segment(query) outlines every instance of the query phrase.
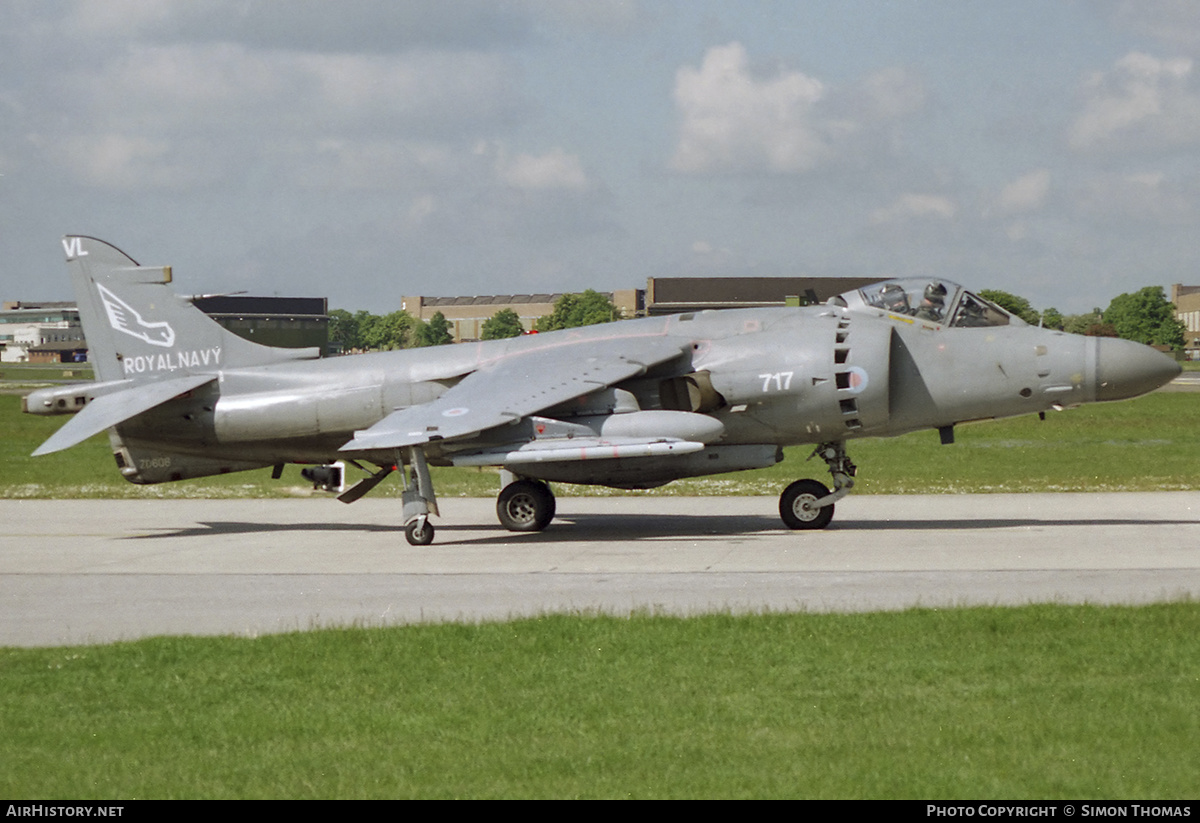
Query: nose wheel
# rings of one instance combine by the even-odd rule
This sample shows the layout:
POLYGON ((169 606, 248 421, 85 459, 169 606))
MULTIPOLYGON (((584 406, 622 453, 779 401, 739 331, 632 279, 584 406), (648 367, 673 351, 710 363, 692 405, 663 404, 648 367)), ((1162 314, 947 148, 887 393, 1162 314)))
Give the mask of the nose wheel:
POLYGON ((785 489, 780 498, 780 516, 788 528, 795 530, 812 530, 825 528, 832 519, 834 512, 834 504, 821 506, 816 503, 830 495, 828 488, 818 481, 810 479, 804 479, 793 482, 785 489))
POLYGON ((820 457, 827 463, 834 482, 834 488, 831 492, 824 484, 812 479, 797 480, 788 486, 781 495, 779 505, 781 518, 787 527, 794 530, 810 530, 823 529, 831 522, 834 512, 834 503, 849 493, 855 482, 853 478, 858 468, 850 461, 843 442, 820 444, 809 457, 820 457))

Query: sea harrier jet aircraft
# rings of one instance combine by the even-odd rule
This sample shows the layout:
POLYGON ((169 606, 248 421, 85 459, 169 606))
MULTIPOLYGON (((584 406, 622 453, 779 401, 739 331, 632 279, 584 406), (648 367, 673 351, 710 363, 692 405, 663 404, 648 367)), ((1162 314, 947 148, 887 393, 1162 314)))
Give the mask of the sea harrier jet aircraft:
POLYGON ((550 481, 642 490, 682 478, 766 467, 781 461, 783 447, 808 444, 829 468, 833 486, 801 478, 782 491, 779 508, 784 524, 793 529, 822 529, 833 518, 834 504, 853 488, 856 470, 847 453, 848 441, 935 428, 947 444, 961 422, 1015 416, 1142 395, 1172 380, 1181 370, 1173 360, 1145 345, 1118 339, 1086 337, 1031 326, 948 280, 887 281, 808 307, 734 309, 645 318, 502 340, 320 359, 318 351, 270 348, 236 337, 169 289, 170 267, 143 267, 111 245, 89 237, 69 236, 62 240, 95 373, 95 382, 37 390, 26 398, 26 412, 76 414, 33 454, 55 453, 107 429, 118 469, 130 482, 147 484, 267 467, 350 463, 365 475, 338 499, 354 502, 398 468, 403 484, 403 514, 408 542, 428 545, 435 534, 428 517, 439 513, 428 466, 488 466, 500 468, 499 519, 515 532, 543 530, 555 515, 550 481))

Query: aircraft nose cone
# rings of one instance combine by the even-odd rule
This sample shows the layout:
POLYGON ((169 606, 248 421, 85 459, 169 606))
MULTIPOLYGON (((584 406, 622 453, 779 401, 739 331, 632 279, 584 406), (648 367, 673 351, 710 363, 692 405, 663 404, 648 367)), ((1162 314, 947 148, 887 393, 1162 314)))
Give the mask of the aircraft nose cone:
POLYGON ((1146 345, 1132 341, 1112 338, 1097 338, 1096 397, 1097 401, 1110 401, 1135 397, 1147 393, 1168 383, 1181 373, 1181 366, 1171 358, 1146 345))

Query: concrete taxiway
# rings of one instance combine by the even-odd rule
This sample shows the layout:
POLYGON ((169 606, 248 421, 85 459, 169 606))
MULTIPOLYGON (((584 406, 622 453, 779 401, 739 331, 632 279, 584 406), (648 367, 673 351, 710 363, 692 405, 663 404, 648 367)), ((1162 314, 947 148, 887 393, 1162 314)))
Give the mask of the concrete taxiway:
POLYGON ((1041 602, 1139 603, 1200 597, 1200 492, 1148 493, 900 496, 852 496, 840 502, 834 524, 823 532, 789 532, 778 519, 775 498, 690 498, 656 497, 560 498, 556 522, 540 534, 512 534, 498 527, 491 499, 443 499, 434 546, 411 547, 398 526, 399 501, 368 499, 347 507, 330 499, 199 501, 0 501, 0 645, 36 646, 93 643, 167 634, 259 634, 337 625, 385 625, 423 621, 488 620, 568 611, 628 614, 634 610, 685 615, 714 611, 841 611, 1041 602))

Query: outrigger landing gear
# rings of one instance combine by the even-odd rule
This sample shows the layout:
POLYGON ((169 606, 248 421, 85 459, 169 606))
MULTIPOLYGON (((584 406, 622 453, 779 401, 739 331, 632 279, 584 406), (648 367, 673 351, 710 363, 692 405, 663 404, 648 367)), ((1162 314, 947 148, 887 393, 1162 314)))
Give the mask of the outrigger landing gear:
POLYGON ((412 545, 428 545, 432 543, 435 532, 433 525, 427 521, 427 515, 420 515, 405 527, 405 535, 408 542, 412 545))
POLYGON ((832 492, 820 482, 810 479, 795 481, 785 489, 780 498, 780 515, 785 524, 792 529, 812 530, 825 528, 833 518, 835 502, 848 494, 855 484, 854 478, 857 468, 849 459, 843 441, 820 444, 808 458, 819 456, 827 463, 835 486, 832 492))
POLYGON ((439 513, 431 479, 423 450, 418 447, 410 447, 410 455, 411 473, 403 471, 400 453, 396 454, 396 464, 401 467, 401 476, 404 482, 402 497, 406 539, 412 545, 429 545, 433 541, 435 530, 432 524, 428 522, 429 515, 439 513))

